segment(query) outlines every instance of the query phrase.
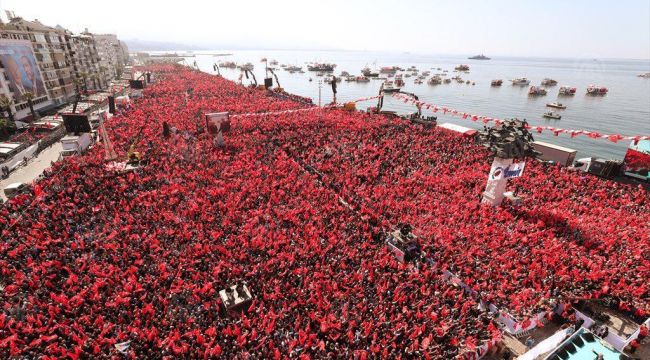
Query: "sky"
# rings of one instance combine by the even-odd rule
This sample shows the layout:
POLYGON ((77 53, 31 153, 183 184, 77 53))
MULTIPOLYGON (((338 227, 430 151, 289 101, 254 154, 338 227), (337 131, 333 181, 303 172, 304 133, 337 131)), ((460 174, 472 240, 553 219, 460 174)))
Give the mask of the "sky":
POLYGON ((650 0, 373 0, 299 0, 282 0, 174 1, 112 0, 106 1, 76 0, 0 0, 0 8, 6 21, 4 10, 13 10, 15 14, 29 20, 36 19, 47 25, 61 25, 77 33, 86 28, 95 33, 115 33, 121 38, 189 44, 212 50, 229 49, 329 49, 459 55, 484 53, 489 56, 555 57, 572 58, 617 58, 650 59, 650 0))

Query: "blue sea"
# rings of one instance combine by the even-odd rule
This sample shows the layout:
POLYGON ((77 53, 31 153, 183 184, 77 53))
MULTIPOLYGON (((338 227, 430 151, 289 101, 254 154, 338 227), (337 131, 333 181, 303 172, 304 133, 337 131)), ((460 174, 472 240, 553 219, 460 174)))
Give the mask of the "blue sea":
MULTIPOLYGON (((626 135, 650 135, 650 79, 637 76, 650 70, 650 60, 520 58, 491 56, 492 60, 470 60, 465 56, 443 56, 396 53, 336 51, 242 50, 193 51, 194 57, 185 58, 190 66, 195 61, 201 70, 214 74, 213 64, 222 61, 233 61, 239 64, 249 62, 253 64, 258 83, 262 83, 265 76, 265 65, 260 59, 276 60, 281 64, 301 66, 305 72, 292 74, 281 69, 277 71, 281 85, 286 91, 311 98, 317 103, 321 92, 321 101, 324 105, 332 100, 332 90, 329 84, 318 85, 321 78, 306 69, 307 62, 325 62, 337 64, 334 74, 339 75, 343 70, 357 76, 366 65, 375 70, 385 66, 416 67, 421 71, 430 70, 432 75, 448 69, 448 77, 455 77, 454 67, 460 64, 469 64, 470 72, 460 76, 476 85, 455 83, 438 85, 414 84, 415 77, 406 78, 403 90, 417 94, 422 101, 440 106, 447 106, 463 112, 492 117, 525 119, 531 124, 626 135), (544 77, 558 80, 558 86, 549 87, 547 96, 528 97, 528 86, 513 86, 508 80, 519 77, 526 77, 531 80, 531 85, 539 85, 544 77), (591 84, 605 86, 610 90, 606 96, 586 96, 586 87, 591 84), (578 92, 572 97, 557 97, 561 85, 576 87, 578 92), (550 110, 561 113, 561 120, 545 120, 541 114, 550 110), (566 105, 566 111, 547 108, 545 104, 556 100, 566 105), (502 87, 490 87, 492 79, 503 79, 502 87), (213 54, 232 54, 225 56, 217 56, 213 54)), ((615 143, 603 139, 597 140, 582 136, 572 138, 567 135, 554 136, 549 132, 535 135, 536 140, 546 141, 578 150, 578 158, 592 156, 622 160, 630 141, 615 143)), ((373 80, 367 83, 343 82, 338 84, 337 102, 377 95, 382 80, 373 80)), ((437 112, 439 123, 448 122, 481 129, 481 124, 437 112)), ((416 108, 387 97, 384 108, 404 113, 413 112, 416 108)), ((237 81, 241 74, 241 70, 221 68, 222 76, 237 81)), ((376 102, 370 101, 356 105, 362 109, 373 106, 376 102)), ((242 83, 249 84, 252 80, 244 78, 242 83)))

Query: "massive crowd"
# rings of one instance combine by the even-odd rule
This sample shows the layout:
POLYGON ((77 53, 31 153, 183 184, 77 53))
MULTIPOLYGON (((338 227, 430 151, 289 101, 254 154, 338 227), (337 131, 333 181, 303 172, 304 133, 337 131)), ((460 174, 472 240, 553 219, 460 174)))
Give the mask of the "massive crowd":
POLYGON ((329 110, 234 118, 223 149, 216 146, 204 129, 203 112, 256 113, 301 108, 309 105, 263 91, 241 87, 224 79, 166 64, 152 69, 157 80, 131 108, 106 123, 117 154, 123 159, 132 144, 147 163, 135 172, 119 173, 106 166, 103 147, 97 146, 84 156, 55 164, 29 194, 20 196, 0 208, 0 304, 0 357, 56 358, 161 357, 224 358, 396 357, 453 358, 501 335, 498 323, 460 288, 441 278, 442 271, 451 270, 479 294, 480 299, 523 318, 558 301, 611 295, 643 317, 649 312, 647 281, 650 270, 650 198, 644 190, 529 162, 525 176, 511 184, 525 202, 496 209, 479 203, 490 165, 485 150, 450 133, 376 115, 329 110), (409 223, 431 262, 402 264, 385 248, 381 233, 409 223), (238 313, 226 313, 217 292, 233 284, 246 284, 255 299, 238 313), (175 129, 170 136, 163 136, 163 121, 175 129))

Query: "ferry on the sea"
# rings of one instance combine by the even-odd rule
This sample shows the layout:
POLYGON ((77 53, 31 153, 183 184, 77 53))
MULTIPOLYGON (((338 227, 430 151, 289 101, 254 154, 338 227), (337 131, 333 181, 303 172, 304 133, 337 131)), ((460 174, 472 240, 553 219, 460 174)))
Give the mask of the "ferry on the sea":
POLYGON ((570 96, 575 95, 575 94, 577 90, 575 87, 563 86, 561 86, 558 94, 564 96, 570 96))
POLYGON ((607 88, 602 86, 590 85, 587 89, 587 95, 604 95, 608 93, 608 89, 607 88))
POLYGON ((322 63, 312 63, 314 64, 309 64, 307 67, 309 71, 324 72, 332 72, 336 66, 336 64, 322 63))
POLYGON ((490 60, 492 59, 488 57, 483 54, 479 54, 481 55, 471 56, 473 57, 468 57, 468 59, 475 60, 490 60))
POLYGON ((516 85, 525 86, 530 84, 530 80, 524 77, 520 78, 516 78, 512 80, 511 81, 513 85, 516 85))

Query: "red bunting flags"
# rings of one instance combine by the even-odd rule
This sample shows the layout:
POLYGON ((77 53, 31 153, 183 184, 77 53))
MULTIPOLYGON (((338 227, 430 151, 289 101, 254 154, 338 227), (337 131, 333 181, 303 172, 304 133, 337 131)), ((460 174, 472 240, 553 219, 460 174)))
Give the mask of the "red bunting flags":
MULTIPOLYGON (((541 133, 545 130, 552 132, 554 136, 558 136, 561 134, 569 134, 573 138, 579 135, 585 135, 593 139, 607 139, 610 141, 615 143, 621 140, 632 140, 636 142, 640 140, 650 140, 650 135, 646 135, 626 136, 618 134, 612 134, 606 135, 595 132, 591 132, 583 130, 572 130, 557 128, 550 126, 537 126, 533 128, 539 133, 541 133)), ((422 104, 428 109, 433 109, 433 112, 437 112, 440 108, 446 116, 449 112, 451 116, 461 115, 463 119, 469 119, 476 122, 480 119, 482 123, 487 124, 491 123, 498 124, 502 123, 502 120, 484 116, 476 115, 472 115, 458 110, 445 107, 440 107, 420 101, 417 101, 418 104, 422 104)), ((416 104, 416 100, 412 96, 399 93, 392 93, 391 96, 401 100, 405 103, 411 102, 416 104)))

